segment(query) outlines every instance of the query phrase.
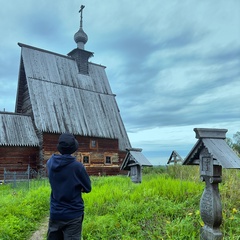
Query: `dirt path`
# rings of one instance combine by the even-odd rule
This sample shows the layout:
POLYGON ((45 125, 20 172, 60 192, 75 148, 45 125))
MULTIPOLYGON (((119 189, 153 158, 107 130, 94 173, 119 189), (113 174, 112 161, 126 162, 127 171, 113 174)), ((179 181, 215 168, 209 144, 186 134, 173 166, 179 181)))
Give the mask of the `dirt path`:
POLYGON ((48 225, 48 219, 49 219, 47 216, 41 224, 38 230, 34 232, 30 239, 28 240, 44 240, 46 236, 48 225))

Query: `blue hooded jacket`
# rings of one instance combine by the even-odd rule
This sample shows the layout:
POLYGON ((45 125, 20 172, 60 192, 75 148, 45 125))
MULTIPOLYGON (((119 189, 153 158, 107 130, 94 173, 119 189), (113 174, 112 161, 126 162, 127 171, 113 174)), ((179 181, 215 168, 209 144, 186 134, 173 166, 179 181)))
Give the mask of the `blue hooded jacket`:
POLYGON ((90 193, 91 189, 91 182, 89 177, 83 164, 77 161, 76 158, 68 154, 61 155, 53 154, 51 158, 47 161, 47 168, 49 180, 51 187, 50 215, 50 219, 57 220, 68 220, 72 219, 77 218, 83 215, 84 211, 84 202, 82 198, 82 192, 90 193))

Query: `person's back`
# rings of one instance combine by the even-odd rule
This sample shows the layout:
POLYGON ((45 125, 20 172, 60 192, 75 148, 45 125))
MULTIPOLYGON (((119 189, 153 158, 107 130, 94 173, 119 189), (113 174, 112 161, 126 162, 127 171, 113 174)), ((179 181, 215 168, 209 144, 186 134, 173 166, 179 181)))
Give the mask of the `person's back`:
POLYGON ((70 239, 76 240, 81 238, 81 232, 84 213, 84 203, 81 195, 82 191, 87 193, 91 191, 91 182, 83 164, 77 161, 75 157, 70 155, 78 149, 78 143, 72 134, 64 133, 59 138, 59 143, 57 147, 59 151, 62 155, 53 154, 47 163, 47 168, 51 189, 50 216, 48 234, 48 240, 59 239, 57 240, 65 239, 63 240, 70 239))

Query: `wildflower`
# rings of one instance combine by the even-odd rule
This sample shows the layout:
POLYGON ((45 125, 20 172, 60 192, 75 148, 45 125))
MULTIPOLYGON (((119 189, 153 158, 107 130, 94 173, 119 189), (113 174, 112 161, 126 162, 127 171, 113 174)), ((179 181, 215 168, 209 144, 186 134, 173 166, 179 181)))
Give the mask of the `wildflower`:
POLYGON ((203 221, 199 221, 202 228, 204 226, 204 222, 203 221))
POLYGON ((238 212, 239 211, 235 208, 233 208, 232 210, 232 214, 233 212, 234 214, 238 212))

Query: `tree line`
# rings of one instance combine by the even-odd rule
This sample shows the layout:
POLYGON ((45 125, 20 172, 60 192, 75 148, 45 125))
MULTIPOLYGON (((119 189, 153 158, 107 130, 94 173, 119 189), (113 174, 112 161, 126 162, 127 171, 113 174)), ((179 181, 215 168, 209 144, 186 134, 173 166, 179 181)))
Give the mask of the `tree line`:
POLYGON ((240 131, 236 132, 233 136, 233 139, 229 138, 226 139, 227 142, 230 147, 236 152, 239 157, 240 157, 240 131))

